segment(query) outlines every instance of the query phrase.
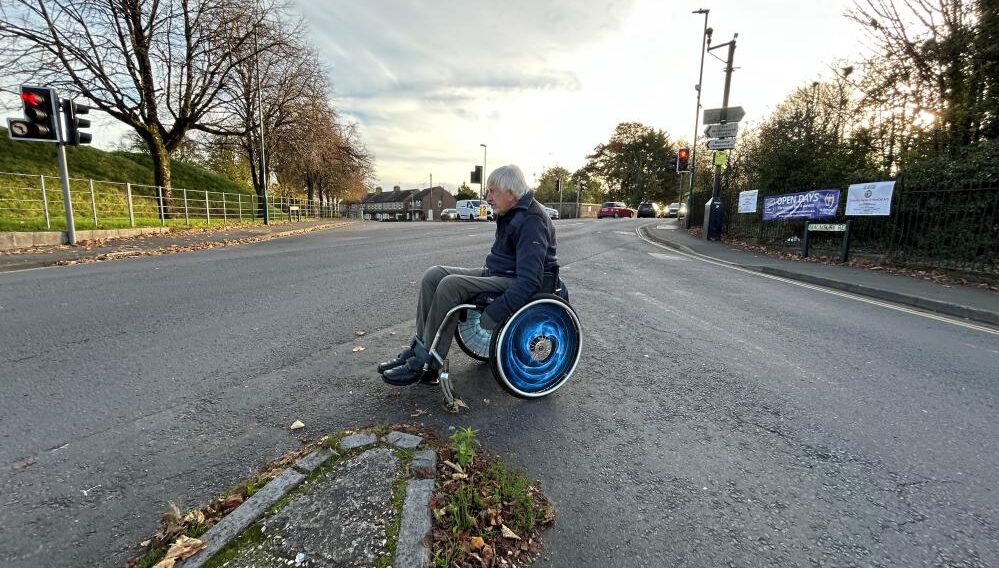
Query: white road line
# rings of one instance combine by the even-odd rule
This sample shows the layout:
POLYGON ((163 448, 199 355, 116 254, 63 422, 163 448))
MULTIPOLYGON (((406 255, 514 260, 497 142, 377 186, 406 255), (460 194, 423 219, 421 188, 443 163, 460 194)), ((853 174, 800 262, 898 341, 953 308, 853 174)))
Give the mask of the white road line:
POLYGON ((740 267, 728 262, 708 258, 701 255, 688 253, 674 249, 653 241, 643 236, 636 228, 636 234, 647 243, 671 252, 707 263, 753 275, 786 283, 845 298, 906 313, 966 328, 999 336, 999 330, 962 321, 951 317, 943 316, 857 295, 782 277, 758 272, 740 267))
POLYGON ((654 257, 662 260, 677 261, 689 261, 690 259, 679 256, 659 253, 650 252, 648 254, 654 257))

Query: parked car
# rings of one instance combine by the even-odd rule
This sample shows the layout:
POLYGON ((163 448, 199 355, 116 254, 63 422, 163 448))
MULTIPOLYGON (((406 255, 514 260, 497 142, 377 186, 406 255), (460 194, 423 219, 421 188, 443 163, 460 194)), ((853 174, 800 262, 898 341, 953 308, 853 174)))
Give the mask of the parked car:
POLYGON ((441 211, 440 220, 453 220, 457 219, 457 210, 453 208, 446 208, 441 211))
POLYGON ((679 203, 675 202, 668 205, 667 210, 666 217, 678 217, 680 209, 679 203))
POLYGON ((643 202, 639 204, 637 211, 637 217, 641 218, 645 217, 654 218, 659 216, 659 207, 655 203, 649 202, 643 202))
POLYGON ((460 220, 489 220, 494 219, 493 209, 485 200, 475 199, 458 200, 456 204, 457 218, 460 220))
POLYGON ((549 217, 554 220, 560 218, 558 210, 546 206, 544 208, 549 217))
POLYGON ((627 207, 625 203, 621 202, 604 202, 597 213, 597 219, 608 217, 618 218, 621 217, 633 217, 635 212, 631 209, 627 207))

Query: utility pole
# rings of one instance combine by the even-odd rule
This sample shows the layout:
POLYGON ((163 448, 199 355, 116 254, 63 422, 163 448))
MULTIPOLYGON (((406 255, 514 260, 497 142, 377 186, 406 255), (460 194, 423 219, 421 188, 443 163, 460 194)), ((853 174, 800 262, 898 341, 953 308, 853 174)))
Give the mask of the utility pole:
POLYGON ((480 144, 481 147, 483 147, 483 168, 482 175, 480 181, 480 199, 484 199, 486 191, 485 187, 486 183, 487 171, 486 161, 487 155, 487 144, 480 144))
MULTIPOLYGON (((701 9, 691 12, 695 14, 702 13, 704 16, 704 27, 702 37, 702 49, 698 82, 696 86, 697 94, 697 102, 695 110, 695 122, 693 142, 691 148, 691 167, 689 177, 688 195, 687 204, 687 212, 685 218, 685 228, 690 229, 690 217, 693 185, 696 171, 696 160, 698 131, 698 127, 700 119, 701 105, 700 101, 702 88, 705 51, 706 46, 710 41, 712 30, 707 27, 708 19, 709 9, 701 9)), ((682 203, 682 184, 680 200, 682 203)))
POLYGON ((433 214, 434 209, 433 192, 433 182, 432 173, 430 173, 430 189, 429 193, 430 199, 430 205, 431 217, 433 214))
MULTIPOLYGON (((714 179, 711 199, 705 207, 704 236, 705 240, 720 239, 724 213, 723 205, 720 198, 721 180, 721 165, 718 160, 714 160, 714 179)), ((728 50, 727 64, 725 70, 726 74, 720 123, 725 125, 727 118, 732 71, 734 70, 733 63, 737 35, 737 32, 729 42, 708 48, 708 51, 727 46, 728 50)))

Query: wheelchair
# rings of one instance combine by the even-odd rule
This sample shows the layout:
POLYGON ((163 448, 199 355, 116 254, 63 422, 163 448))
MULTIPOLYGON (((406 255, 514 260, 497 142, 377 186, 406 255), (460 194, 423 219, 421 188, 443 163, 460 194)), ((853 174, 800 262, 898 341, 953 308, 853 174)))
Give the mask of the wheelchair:
POLYGON ((439 381, 448 411, 458 412, 461 407, 467 407, 456 395, 449 372, 448 359, 439 355, 436 349, 444 330, 453 317, 458 319, 454 340, 467 355, 476 360, 488 363, 493 377, 506 392, 518 398, 532 399, 544 397, 556 391, 568 381, 577 367, 582 349, 582 333, 578 317, 569 303, 567 290, 557 275, 546 273, 542 290, 490 332, 481 328, 479 323, 482 312, 500 293, 481 293, 469 303, 460 304, 448 312, 429 349, 430 354, 440 365, 439 381))

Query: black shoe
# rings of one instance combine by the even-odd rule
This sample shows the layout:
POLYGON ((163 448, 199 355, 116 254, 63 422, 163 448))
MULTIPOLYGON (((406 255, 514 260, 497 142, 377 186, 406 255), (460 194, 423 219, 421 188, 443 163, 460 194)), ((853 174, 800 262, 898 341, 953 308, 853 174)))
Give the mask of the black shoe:
POLYGON ((396 359, 380 363, 377 368, 379 374, 381 374, 388 370, 404 365, 408 359, 415 354, 412 347, 405 350, 398 355, 396 359))
POLYGON ((408 386, 418 382, 423 374, 423 367, 411 368, 408 363, 401 366, 389 369, 382 374, 383 381, 392 386, 408 386))

